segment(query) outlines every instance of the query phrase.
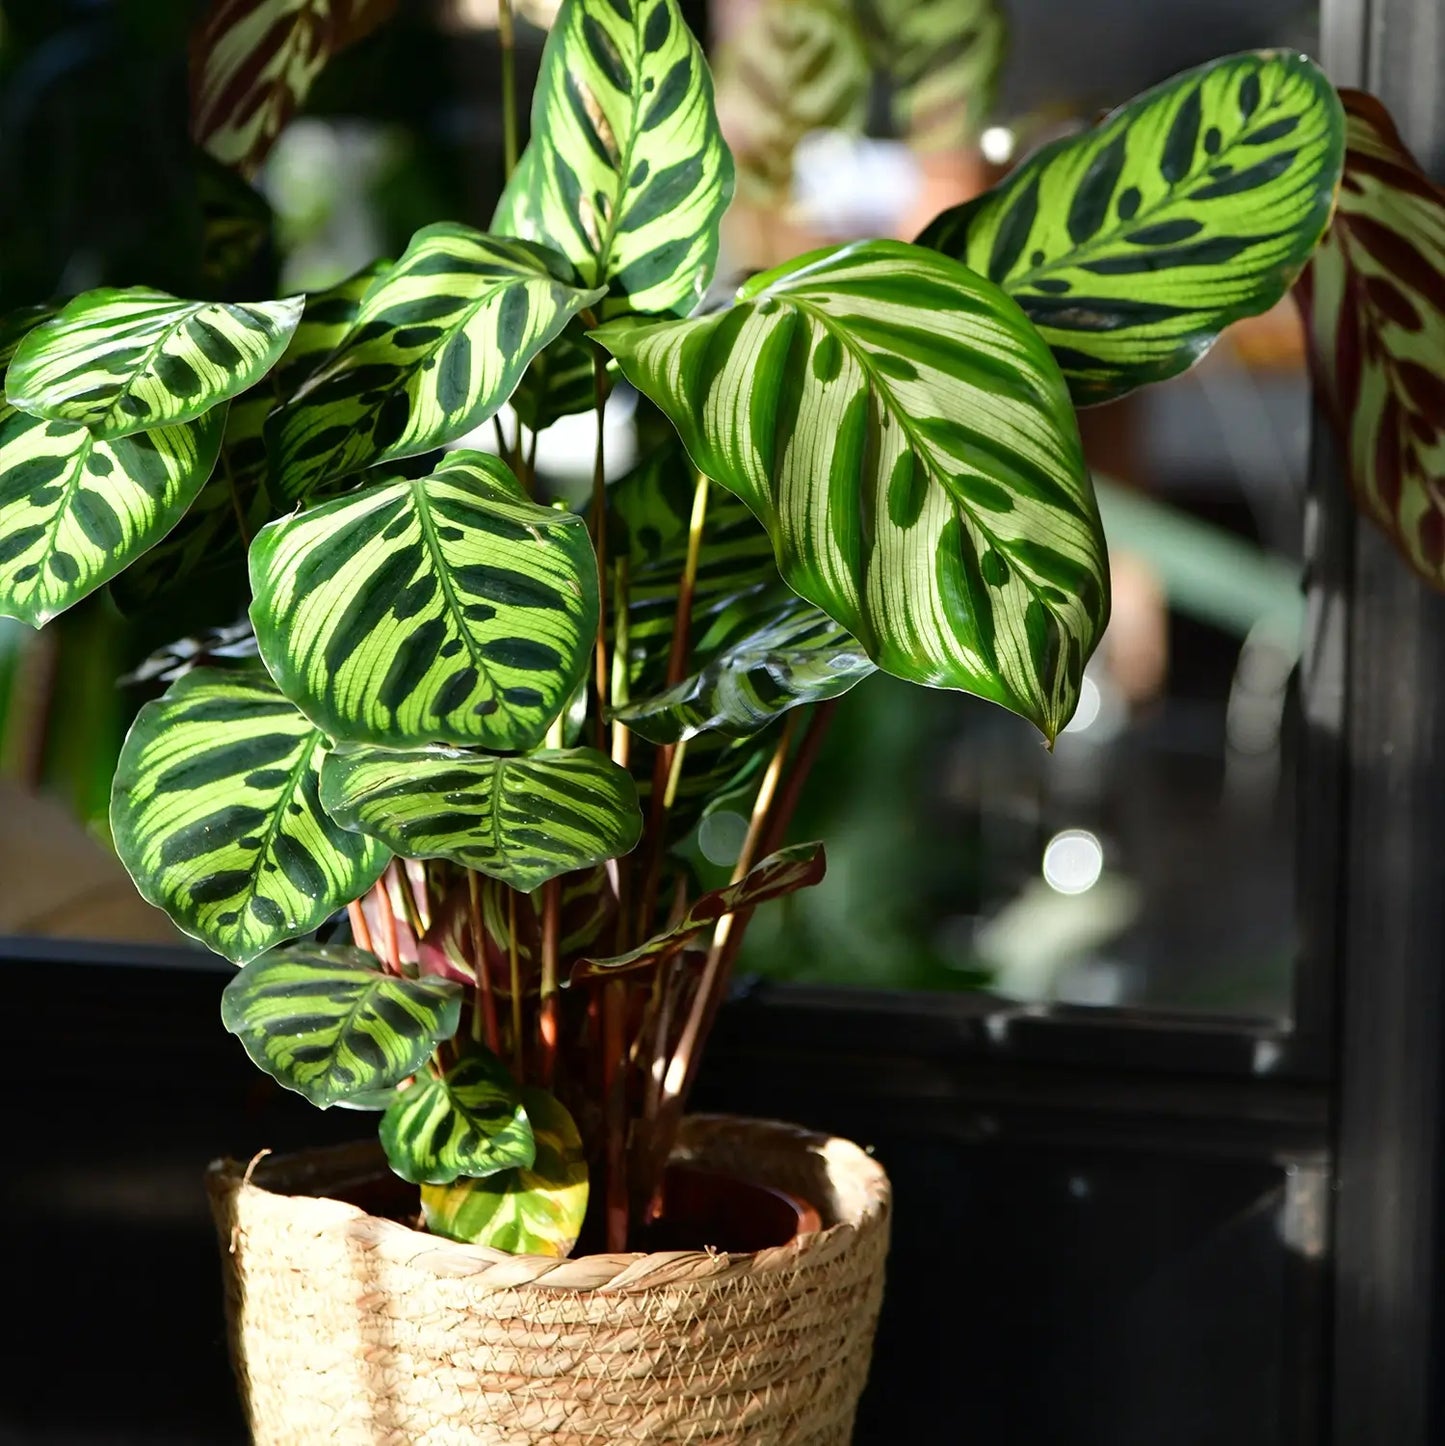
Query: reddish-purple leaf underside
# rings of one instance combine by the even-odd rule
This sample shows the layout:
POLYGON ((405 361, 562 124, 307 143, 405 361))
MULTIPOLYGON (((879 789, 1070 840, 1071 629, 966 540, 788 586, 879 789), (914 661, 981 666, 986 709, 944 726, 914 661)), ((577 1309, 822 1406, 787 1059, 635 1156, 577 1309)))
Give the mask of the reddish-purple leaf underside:
POLYGON ((1412 567, 1433 586, 1445 588, 1445 192, 1420 170, 1381 103, 1363 91, 1340 91, 1347 118, 1347 153, 1336 213, 1325 238, 1297 286, 1296 295, 1306 323, 1316 384, 1339 431, 1350 481, 1361 508, 1389 534, 1412 567))
POLYGON ((585 958, 578 961, 571 973, 572 983, 615 977, 621 972, 649 967, 680 952, 689 940, 727 914, 749 910, 762 903, 818 883, 824 876, 826 866, 823 845, 809 842, 780 850, 754 866, 740 881, 701 895, 675 925, 630 952, 604 958, 585 958))

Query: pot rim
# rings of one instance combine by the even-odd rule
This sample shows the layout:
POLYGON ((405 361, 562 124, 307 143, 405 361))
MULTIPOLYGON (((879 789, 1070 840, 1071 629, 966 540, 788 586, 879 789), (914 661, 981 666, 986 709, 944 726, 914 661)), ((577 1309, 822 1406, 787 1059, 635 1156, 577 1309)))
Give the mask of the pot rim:
POLYGON ((320 1189, 355 1178, 376 1161, 380 1147, 368 1141, 271 1156, 266 1151, 246 1162, 224 1158, 211 1162, 205 1180, 219 1224, 230 1229, 230 1251, 238 1250, 238 1205, 279 1207, 318 1230, 340 1230, 358 1246, 405 1259, 409 1265, 438 1275, 482 1277, 477 1283, 495 1289, 538 1287, 557 1290, 634 1292, 816 1263, 849 1249, 856 1238, 886 1227, 891 1201, 889 1182, 882 1166, 855 1143, 782 1122, 723 1115, 693 1115, 684 1119, 672 1160, 711 1169, 731 1156, 748 1161, 748 1174, 759 1183, 808 1197, 798 1178, 811 1173, 831 1198, 810 1201, 819 1211, 824 1228, 758 1252, 732 1254, 710 1250, 604 1253, 568 1258, 507 1253, 490 1247, 446 1240, 390 1219, 369 1215, 360 1207, 297 1187, 309 1184, 320 1189))

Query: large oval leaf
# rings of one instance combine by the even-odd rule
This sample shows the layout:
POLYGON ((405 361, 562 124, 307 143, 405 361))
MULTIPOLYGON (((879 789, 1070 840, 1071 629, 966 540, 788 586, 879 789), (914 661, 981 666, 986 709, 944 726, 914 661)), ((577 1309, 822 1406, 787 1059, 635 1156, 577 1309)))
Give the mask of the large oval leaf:
POLYGON ((516 1168, 479 1179, 460 1179, 447 1186, 422 1186, 421 1199, 427 1229, 435 1235, 513 1253, 566 1258, 575 1245, 585 1217, 589 1193, 587 1164, 581 1136, 570 1114, 554 1096, 538 1088, 523 1088, 521 1096, 534 1132, 537 1153, 531 1169, 516 1168))
POLYGON ((714 655, 701 669, 674 686, 615 710, 614 716, 654 743, 675 743, 712 729, 733 737, 749 736, 792 707, 840 696, 875 671, 875 666, 854 638, 828 616, 794 594, 775 596, 757 604, 749 631, 714 655))
POLYGON ((318 794, 320 765, 328 745, 322 733, 284 697, 258 667, 224 671, 201 667, 180 677, 163 696, 142 708, 122 748, 112 789, 111 822, 116 849, 144 898, 165 910, 180 927, 232 961, 243 962, 288 939, 308 933, 375 883, 390 857, 376 840, 341 829, 322 809, 318 794))
POLYGON ((481 453, 456 452, 428 478, 392 480, 270 524, 257 537, 249 554, 254 600, 250 611, 262 657, 285 693, 336 740, 403 745, 446 742, 512 751, 535 746, 583 678, 595 635, 599 605, 595 556, 581 518, 530 502, 504 464, 481 453))
POLYGON ((39 626, 108 581, 177 526, 215 466, 227 410, 221 406, 196 421, 108 440, 100 439, 83 424, 38 418, 0 403, 0 613, 39 626))
POLYGON ((627 854, 637 845, 643 822, 631 774, 593 748, 545 750, 523 756, 501 757, 444 749, 414 752, 364 747, 344 750, 328 759, 322 781, 322 804, 337 822, 382 840, 392 851, 413 859, 444 858, 491 876, 523 892, 530 892, 551 878, 627 854))
POLYGON ((975 140, 987 117, 1004 52, 1006 27, 995 0, 854 0, 878 64, 891 80, 897 130, 920 149, 960 149, 975 140))
POLYGON ((733 191, 732 161, 717 125, 709 70, 675 0, 565 0, 549 35, 533 100, 532 138, 499 203, 492 230, 547 243, 570 259, 586 283, 609 289, 609 309, 656 313, 689 311, 703 295, 716 263, 719 222, 733 191))
POLYGON ((257 1067, 319 1107, 358 1099, 365 1108, 372 1093, 395 1087, 421 1069, 437 1044, 454 1036, 460 1023, 461 985, 435 976, 411 980, 386 973, 377 958, 356 948, 301 945, 269 952, 246 965, 223 990, 221 1011, 224 1028, 236 1035, 257 1067))
POLYGON ((362 300, 352 328, 329 362, 266 425, 279 494, 288 499, 305 498, 323 481, 337 479, 381 461, 414 455, 458 438, 490 419, 516 388, 532 358, 555 338, 575 313, 599 299, 603 292, 578 286, 566 262, 543 247, 487 236, 461 225, 441 223, 418 230, 401 259, 373 283, 362 300))
POLYGON ((460 1176, 480 1178, 513 1168, 531 1168, 537 1150, 529 1118, 514 1081, 498 1058, 476 1045, 473 1050, 440 1077, 425 1072, 389 1107, 380 1124, 380 1139, 392 1169, 403 1179, 420 1184, 449 1184, 460 1176))
POLYGON ((1349 124, 1344 178, 1334 222, 1296 292, 1307 322, 1316 380, 1343 440, 1349 478, 1361 507, 1389 534, 1411 566, 1432 585, 1445 588, 1445 191, 1427 177, 1404 146, 1387 112, 1371 95, 1341 91, 1349 124))
POLYGON ((31 415, 84 424, 99 438, 111 439, 192 420, 257 382, 281 356, 301 314, 303 298, 242 304, 184 301, 148 288, 102 288, 77 296, 57 316, 30 331, 13 357, 6 378, 6 401, 31 415))
POLYGON ((993 285, 939 254, 897 242, 869 242, 812 254, 749 281, 730 310, 686 321, 602 327, 592 335, 616 355, 625 375, 668 414, 700 469, 740 496, 767 527, 784 580, 847 629, 880 667, 912 682, 971 691, 1031 718, 1051 740, 1073 713, 1084 666, 1108 619, 1108 587, 1104 541, 1067 391, 1054 359, 1017 307, 993 285))
POLYGON ((935 219, 918 240, 960 260, 1006 289, 1040 330, 1058 358, 1078 403, 1100 403, 1184 371, 1201 357, 1229 322, 1267 310, 1282 298, 1313 251, 1329 219, 1343 156, 1343 119, 1330 81, 1306 57, 1292 52, 1261 52, 1220 59, 1171 79, 1121 107, 1090 131, 1046 146, 990 192, 935 219))

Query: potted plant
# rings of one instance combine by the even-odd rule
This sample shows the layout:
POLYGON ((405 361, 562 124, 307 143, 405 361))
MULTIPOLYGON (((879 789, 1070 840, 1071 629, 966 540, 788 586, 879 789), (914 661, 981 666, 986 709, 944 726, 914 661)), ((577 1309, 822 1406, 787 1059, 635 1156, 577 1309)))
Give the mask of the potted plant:
MULTIPOLYGON (((109 287, 8 320, 0 337, 0 611, 38 625, 103 585, 134 602, 245 556, 248 620, 178 649, 158 667, 170 687, 139 711, 115 773, 114 843, 144 896, 240 969, 223 994, 222 1019, 262 1070, 317 1105, 377 1111, 380 1144, 212 1168, 236 1364, 258 1441, 595 1440, 845 1442, 866 1370, 886 1251, 888 1182, 863 1150, 783 1125, 684 1115, 699 1057, 752 910, 822 877, 821 845, 787 845, 787 825, 837 698, 876 669, 1001 703, 1054 739, 1109 615, 1106 553, 1073 409, 1183 370, 1229 321, 1276 303, 1312 254, 1330 218, 1345 149, 1340 102, 1313 64, 1289 52, 1235 56, 1178 77, 1028 161, 990 194, 940 218, 914 245, 879 240, 811 253, 706 301, 732 178, 704 59, 674 0, 565 0, 546 46, 530 133, 488 234, 448 222, 422 228, 402 255, 313 296, 224 303, 109 287), (558 414, 599 409, 593 491, 580 511, 538 493, 535 434, 558 414), (623 377, 650 405, 637 469, 609 485, 599 408, 623 377), (717 800, 744 800, 751 819, 728 879, 704 880, 686 842, 717 800), (461 445, 509 401, 521 425, 489 452, 461 445)), ((244 171, 274 132, 280 109, 244 105, 249 6, 221 4, 204 35, 199 134, 244 171)))

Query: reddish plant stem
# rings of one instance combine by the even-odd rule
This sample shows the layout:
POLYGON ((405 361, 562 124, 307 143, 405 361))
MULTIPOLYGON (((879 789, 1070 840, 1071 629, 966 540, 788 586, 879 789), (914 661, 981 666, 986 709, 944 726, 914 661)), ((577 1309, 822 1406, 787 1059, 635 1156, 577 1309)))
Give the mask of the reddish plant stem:
POLYGON ((621 1252, 627 1249, 629 1227, 629 1195, 626 1163, 627 1107, 625 1022, 627 999, 626 981, 610 980, 603 986, 602 1019, 606 1156, 606 1238, 608 1252, 621 1252))
POLYGON ((397 926, 385 874, 373 888, 372 894, 377 910, 382 932, 385 952, 382 956, 393 972, 401 973, 401 966, 397 926))
MULTIPOLYGON (((660 887, 662 861, 665 853, 665 826, 671 802, 669 785, 678 745, 659 745, 655 751, 647 833, 647 859, 637 921, 637 938, 640 943, 649 936, 660 887)), ((688 547, 675 610, 665 685, 671 687, 682 681, 688 660, 691 617, 705 526, 709 483, 704 473, 696 474, 692 511, 689 524, 688 547)))
POLYGON ((539 1074, 542 1085, 550 1089, 554 1083, 559 1031, 559 961, 561 894, 561 879, 555 878, 544 884, 542 902, 541 968, 539 1019, 539 1074))
POLYGON ((508 949, 511 1004, 512 1046, 514 1066, 514 1074, 518 1082, 522 1082, 524 1070, 522 994, 518 938, 517 931, 516 890, 508 890, 508 949))
POLYGON ((375 952, 369 928, 361 901, 356 900, 348 904, 348 914, 354 943, 359 948, 371 953, 375 952))
POLYGON ((487 957, 486 938, 483 924, 479 880, 475 871, 467 870, 475 984, 473 1026, 473 1039, 484 1039, 494 1054, 500 1052, 500 1035, 494 994, 487 957))

